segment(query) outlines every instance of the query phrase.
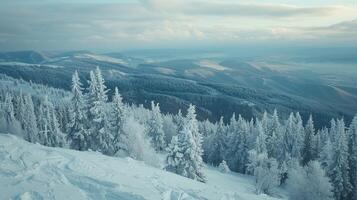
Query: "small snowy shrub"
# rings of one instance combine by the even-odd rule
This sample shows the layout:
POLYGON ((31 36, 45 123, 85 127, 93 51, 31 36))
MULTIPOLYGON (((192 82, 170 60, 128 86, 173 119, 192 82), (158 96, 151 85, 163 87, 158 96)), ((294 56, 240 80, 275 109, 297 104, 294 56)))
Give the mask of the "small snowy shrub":
MULTIPOLYGON (((145 135, 145 126, 141 124, 132 117, 128 117, 124 124, 123 130, 125 131, 128 136, 128 152, 129 156, 135 159, 144 161, 146 163, 153 166, 159 166, 160 163, 156 153, 152 146, 151 146, 150 142, 145 135)), ((123 156, 125 155, 120 155, 123 156)))
POLYGON ((230 170, 225 160, 223 160, 219 165, 218 167, 219 171, 223 173, 227 173, 231 171, 230 170))
POLYGON ((331 191, 332 187, 321 166, 317 161, 312 161, 304 168, 300 166, 290 170, 287 181, 287 189, 289 192, 290 199, 299 200, 332 200, 333 195, 331 191))
POLYGON ((279 184, 280 172, 278 168, 278 164, 276 160, 272 158, 268 158, 267 153, 261 153, 259 154, 254 151, 250 151, 250 163, 248 166, 248 170, 254 175, 255 179, 256 193, 259 194, 263 193, 267 194, 271 193, 273 188, 277 187, 279 184))

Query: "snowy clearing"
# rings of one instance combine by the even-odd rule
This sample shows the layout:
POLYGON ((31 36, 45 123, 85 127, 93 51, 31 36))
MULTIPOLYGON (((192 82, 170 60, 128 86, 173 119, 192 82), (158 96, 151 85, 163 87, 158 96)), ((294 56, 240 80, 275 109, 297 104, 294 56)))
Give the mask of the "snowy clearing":
POLYGON ((264 195, 255 195, 253 181, 251 177, 234 173, 224 174, 213 168, 204 169, 208 179, 206 184, 189 179, 149 166, 142 162, 127 158, 108 157, 96 152, 83 152, 59 148, 46 147, 38 144, 31 144, 10 134, 0 134, 0 183, 0 189, 1 199, 83 199, 110 199, 133 200, 151 199, 174 200, 204 199, 221 200, 250 200, 277 199, 264 195))

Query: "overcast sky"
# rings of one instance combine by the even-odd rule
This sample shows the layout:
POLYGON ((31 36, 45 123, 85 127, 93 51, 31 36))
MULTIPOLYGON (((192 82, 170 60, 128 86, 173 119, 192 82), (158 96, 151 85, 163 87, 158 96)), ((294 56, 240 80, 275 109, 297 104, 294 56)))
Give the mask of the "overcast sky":
POLYGON ((100 50, 118 50, 148 48, 186 48, 210 46, 230 46, 267 44, 279 46, 285 44, 293 45, 340 46, 350 46, 357 43, 357 0, 235 0, 118 0, 66 0, 62 1, 48 0, 0 0, 0 51, 29 49, 42 50, 64 50, 77 49, 100 50))

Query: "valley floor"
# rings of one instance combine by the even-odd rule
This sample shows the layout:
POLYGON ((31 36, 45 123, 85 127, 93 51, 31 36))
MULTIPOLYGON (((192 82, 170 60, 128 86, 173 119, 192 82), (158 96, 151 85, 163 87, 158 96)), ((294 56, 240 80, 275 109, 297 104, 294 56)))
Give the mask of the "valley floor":
POLYGON ((36 200, 47 199, 73 199, 77 200, 84 199, 105 199, 138 200, 148 199, 157 200, 180 200, 201 199, 224 200, 261 200, 278 199, 265 195, 255 195, 254 190, 254 181, 251 177, 234 173, 223 174, 215 168, 206 167, 204 171, 208 179, 207 183, 202 183, 192 180, 149 166, 142 162, 127 158, 108 157, 96 152, 82 152, 66 149, 45 147, 38 144, 31 144, 15 136, 7 134, 0 134, 0 199, 32 199, 36 200))

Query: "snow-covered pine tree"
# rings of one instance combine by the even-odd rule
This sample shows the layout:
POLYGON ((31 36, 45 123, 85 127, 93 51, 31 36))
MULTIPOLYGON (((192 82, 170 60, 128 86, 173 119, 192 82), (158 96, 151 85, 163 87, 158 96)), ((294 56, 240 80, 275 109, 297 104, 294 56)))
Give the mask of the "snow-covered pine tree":
POLYGON ((5 95, 4 104, 3 102, 2 109, 2 118, 0 122, 0 131, 4 132, 9 133, 15 134, 20 136, 22 133, 21 125, 19 121, 15 118, 15 115, 13 101, 13 97, 11 93, 7 92, 5 95))
POLYGON ((166 146, 165 141, 165 136, 163 130, 163 121, 162 116, 158 102, 155 106, 155 104, 152 100, 151 102, 151 113, 150 118, 148 122, 148 126, 149 130, 148 129, 148 134, 152 141, 153 147, 154 147, 156 151, 162 151, 164 150, 166 146))
POLYGON ((37 125, 37 118, 35 112, 34 106, 31 95, 30 94, 26 94, 24 97, 24 106, 26 111, 24 114, 23 118, 24 120, 23 127, 25 138, 28 141, 34 143, 38 141, 38 137, 39 131, 37 125))
POLYGON ((334 143, 337 135, 337 128, 336 121, 335 119, 331 119, 330 124, 330 128, 328 132, 328 136, 330 139, 332 143, 334 143))
POLYGON ((259 121, 257 121, 256 125, 256 129, 255 129, 257 137, 256 136, 255 150, 258 154, 263 153, 267 153, 266 142, 266 135, 263 128, 262 123, 259 121))
POLYGON ((221 117, 219 122, 218 123, 216 131, 212 139, 210 146, 210 151, 207 158, 208 162, 211 163, 216 166, 220 164, 224 159, 226 155, 228 145, 227 144, 227 128, 224 123, 223 121, 223 117, 221 117))
POLYGON ((69 112, 70 121, 68 125, 68 132, 67 139, 70 144, 70 148, 78 150, 83 151, 88 149, 88 141, 90 140, 87 125, 87 117, 85 107, 85 100, 82 91, 83 91, 79 76, 77 71, 75 71, 72 77, 72 95, 69 112))
POLYGON ((109 131, 110 127, 107 116, 107 110, 106 103, 108 98, 107 95, 107 90, 99 67, 98 66, 94 72, 90 71, 89 90, 88 95, 89 115, 88 120, 89 118, 90 132, 91 138, 89 147, 93 150, 99 151, 105 154, 113 154, 114 150, 112 145, 113 137, 110 130, 109 131))
POLYGON ((322 151, 323 145, 321 134, 321 130, 318 130, 312 139, 312 160, 318 160, 319 158, 320 152, 322 151))
POLYGON ((13 98, 14 115, 16 119, 20 122, 22 128, 24 128, 25 120, 24 116, 25 116, 27 111, 25 106, 23 93, 21 89, 18 95, 14 95, 16 96, 13 98))
POLYGON ((294 127, 295 129, 295 121, 293 113, 290 113, 290 115, 286 122, 285 123, 285 128, 283 136, 282 145, 283 143, 282 149, 283 153, 282 157, 283 156, 282 160, 286 161, 290 159, 293 148, 295 148, 294 145, 296 144, 295 139, 295 132, 296 134, 294 127))
POLYGON ((64 102, 59 103, 61 104, 57 104, 57 116, 59 123, 60 128, 62 132, 66 133, 71 132, 67 129, 69 129, 68 124, 70 124, 70 118, 72 118, 68 115, 70 115, 70 103, 64 102))
POLYGON ((315 136, 315 131, 312 116, 310 115, 309 119, 306 124, 304 133, 304 141, 302 149, 302 163, 304 166, 309 162, 314 159, 313 150, 314 145, 313 144, 314 140, 313 140, 315 136))
MULTIPOLYGON (((173 136, 177 134, 177 126, 174 122, 173 119, 173 115, 171 114, 167 114, 162 116, 163 118, 163 131, 165 134, 165 143, 166 145, 170 143, 173 136)), ((203 124, 201 123, 200 123, 201 125, 203 124)))
MULTIPOLYGON (((283 136, 283 156, 282 154, 283 158, 282 160, 287 161, 291 159, 295 159, 300 160, 300 155, 302 140, 301 135, 302 137, 302 132, 303 128, 301 118, 296 119, 296 118, 292 112, 286 122, 285 129, 283 136)), ((301 115, 297 115, 298 117, 301 115)))
POLYGON ((268 155, 266 145, 266 134, 264 131, 261 121, 257 120, 256 121, 255 129, 256 141, 253 149, 249 151, 249 157, 248 172, 255 176, 256 190, 257 194, 263 193, 267 193, 267 194, 271 193, 272 188, 276 187, 279 182, 279 175, 278 164, 275 158, 268 158, 268 155))
POLYGON ((325 172, 317 161, 310 161, 304 168, 299 166, 299 167, 292 169, 289 173, 289 177, 287 180, 287 191, 288 189, 290 199, 299 200, 333 200, 333 193, 331 192, 332 188, 331 184, 329 181, 328 177, 325 176, 325 172))
POLYGON ((229 126, 228 124, 227 131, 227 135, 228 139, 234 138, 237 131, 237 128, 238 124, 237 126, 238 121, 237 121, 235 113, 233 113, 231 118, 230 119, 229 126))
MULTIPOLYGON (((235 144, 236 146, 236 142, 235 139, 237 138, 238 130, 237 131, 238 123, 235 113, 233 113, 228 125, 227 130, 227 138, 226 145, 227 143, 226 157, 229 158, 227 164, 230 165, 234 162, 233 156, 236 149, 235 144)), ((212 139, 213 141, 213 136, 212 139)), ((207 151, 208 153, 208 150, 207 151)))
POLYGON ((226 160, 227 161, 230 168, 231 169, 240 173, 246 173, 246 168, 247 168, 249 152, 248 137, 249 131, 248 122, 244 120, 242 116, 240 115, 239 114, 235 130, 236 131, 234 134, 230 134, 228 154, 227 153, 227 158, 231 158, 226 160))
POLYGON ((203 182, 207 181, 202 171, 203 164, 202 157, 202 150, 200 145, 197 144, 201 141, 196 141, 201 137, 198 131, 195 109, 194 105, 190 105, 188 109, 186 119, 183 128, 177 136, 178 137, 173 137, 172 141, 169 146, 169 153, 166 160, 167 162, 166 170, 170 171, 189 178, 203 182), (194 135, 194 131, 197 131, 194 135), (197 130, 194 129, 197 127, 197 130))
POLYGON ((203 154, 202 147, 202 136, 198 128, 198 122, 196 118, 196 109, 194 105, 190 104, 188 109, 187 110, 187 114, 185 120, 185 125, 191 132, 197 147, 197 149, 201 151, 200 153, 201 155, 203 154))
POLYGON ((304 130, 303 121, 299 112, 298 111, 295 115, 295 123, 294 128, 295 132, 294 139, 294 143, 291 155, 294 159, 301 161, 302 156, 301 154, 301 150, 303 146, 304 138, 304 130))
POLYGON ((202 145, 204 152, 203 156, 203 160, 207 163, 211 163, 209 156, 211 153, 213 149, 211 147, 214 142, 215 138, 216 131, 217 129, 216 124, 211 123, 207 118, 205 121, 199 123, 199 131, 203 134, 203 141, 202 145))
POLYGON ((184 123, 184 118, 182 114, 181 109, 179 109, 177 114, 175 116, 174 114, 173 120, 174 122, 177 126, 177 133, 178 133, 183 129, 184 123))
POLYGON ((114 95, 112 100, 110 116, 111 116, 109 120, 110 121, 112 134, 114 138, 113 143, 114 149, 114 153, 117 155, 121 156, 125 155, 129 155, 128 148, 128 136, 126 132, 124 132, 123 128, 125 117, 125 107, 123 101, 122 103, 122 98, 117 87, 115 87, 115 90, 114 95))
POLYGON ((194 105, 190 104, 187 113, 184 127, 186 127, 186 131, 185 129, 184 132, 189 132, 192 134, 193 144, 194 142, 193 149, 193 157, 191 157, 195 160, 192 162, 192 167, 189 168, 193 171, 191 171, 191 177, 195 177, 194 179, 199 181, 204 182, 206 181, 206 177, 204 175, 202 171, 203 165, 202 155, 203 155, 202 141, 203 141, 201 133, 199 131, 198 126, 198 122, 196 116, 196 110, 194 105))
POLYGON ((182 148, 186 147, 185 146, 184 144, 185 142, 183 137, 185 136, 181 135, 182 131, 182 129, 179 134, 178 132, 178 135, 172 137, 172 139, 168 146, 167 150, 168 152, 166 159, 166 164, 165 169, 168 171, 173 172, 180 175, 183 175, 184 171, 184 167, 183 152, 182 148))
POLYGON ((62 147, 65 145, 64 136, 62 132, 60 131, 58 122, 56 117, 55 110, 53 104, 49 101, 47 96, 45 96, 40 105, 39 112, 38 125, 39 123, 39 139, 40 143, 47 146, 56 147, 62 147))
POLYGON ((352 191, 349 197, 351 199, 357 199, 357 115, 355 115, 349 127, 348 134, 348 141, 349 165, 349 175, 351 182, 352 187, 352 191))
POLYGON ((319 160, 321 164, 321 166, 326 172, 328 176, 330 171, 330 169, 332 165, 333 161, 333 147, 331 142, 329 138, 327 138, 327 139, 322 149, 322 150, 319 155, 319 160))
POLYGON ((345 125, 343 119, 337 120, 336 129, 336 133, 335 138, 333 143, 333 148, 332 161, 328 168, 327 173, 331 180, 331 182, 334 188, 333 190, 334 194, 336 200, 345 200, 351 191, 351 185, 348 172, 349 172, 348 159, 348 143, 347 136, 345 130, 345 125))
POLYGON ((269 126, 270 120, 268 116, 268 113, 265 111, 264 110, 263 116, 260 122, 261 126, 262 129, 266 136, 267 135, 269 134, 269 126))
POLYGON ((15 116, 13 102, 13 98, 11 93, 6 93, 4 105, 3 110, 4 108, 4 114, 6 122, 9 125, 11 125, 16 121, 15 116))
POLYGON ((277 159, 278 159, 278 153, 280 150, 281 149, 279 140, 281 136, 281 125, 279 119, 278 113, 276 109, 275 109, 273 114, 268 124, 268 130, 266 134, 267 138, 267 152, 269 157, 273 157, 277 159))

